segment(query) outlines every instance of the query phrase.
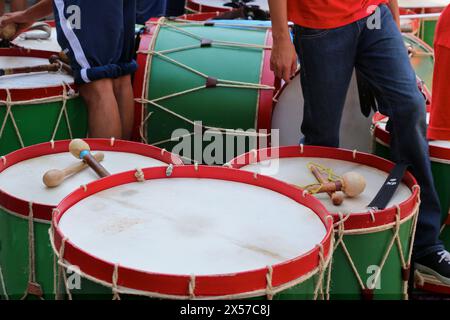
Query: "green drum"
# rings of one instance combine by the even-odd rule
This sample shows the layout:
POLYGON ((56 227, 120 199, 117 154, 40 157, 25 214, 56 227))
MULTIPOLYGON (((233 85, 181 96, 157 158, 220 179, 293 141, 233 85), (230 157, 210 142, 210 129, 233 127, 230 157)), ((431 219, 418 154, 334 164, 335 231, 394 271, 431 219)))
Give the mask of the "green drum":
POLYGON ((140 67, 135 76, 135 93, 137 104, 136 128, 140 128, 138 133, 144 142, 181 154, 188 159, 201 163, 213 164, 204 159, 202 152, 208 153, 207 145, 215 141, 221 146, 225 144, 217 139, 227 140, 227 147, 222 150, 215 150, 215 164, 222 164, 235 156, 236 152, 240 154, 262 142, 258 138, 268 138, 267 133, 270 128, 275 81, 273 74, 270 70, 271 34, 270 28, 258 26, 251 28, 225 25, 218 22, 207 22, 171 21, 163 18, 157 21, 149 21, 147 32, 142 35, 137 59, 140 67), (236 146, 246 144, 241 150, 236 146), (197 150, 186 153, 186 149, 197 150))
MULTIPOLYGON (((87 111, 81 97, 76 93, 72 77, 62 73, 54 73, 40 72, 42 73, 19 74, 0 77, 0 155, 4 155, 15 150, 34 144, 76 137, 85 137, 87 132, 87 111)), ((0 68, 14 68, 49 64, 48 59, 52 53, 44 51, 39 51, 16 49, 1 49, 0 54, 0 68)))
POLYGON ((67 276, 66 291, 71 299, 103 298, 231 299, 303 299, 326 298, 329 277, 328 266, 331 260, 333 243, 332 220, 325 208, 313 196, 304 196, 293 187, 280 181, 246 172, 213 166, 178 166, 169 171, 166 167, 143 169, 140 182, 136 180, 136 172, 130 171, 99 180, 87 186, 89 193, 80 188, 61 202, 53 218, 51 234, 51 241, 63 274, 67 276), (203 201, 196 200, 200 194, 203 201))
MULTIPOLYGON (((450 218, 449 219, 450 211, 450 141, 430 141, 430 154, 432 162, 432 169, 437 190, 441 201, 442 209, 442 226, 441 238, 448 249, 450 246, 450 218)), ((375 147, 375 154, 386 158, 390 158, 389 142, 390 144, 390 136, 386 129, 387 118, 377 113, 374 118, 375 127, 374 131, 375 147)), ((441 285, 434 277, 427 277, 425 274, 425 281, 420 280, 424 277, 419 277, 419 283, 424 289, 442 293, 450 294, 450 287, 441 285)))
POLYGON ((292 146, 254 151, 232 160, 228 165, 234 168, 270 176, 301 188, 298 192, 304 194, 303 189, 309 188, 314 191, 319 180, 313 174, 312 166, 317 169, 323 179, 334 181, 347 172, 355 172, 360 174, 366 179, 366 187, 363 193, 353 198, 345 197, 341 206, 334 205, 328 194, 317 194, 316 196, 333 215, 335 224, 335 242, 332 267, 330 293, 332 299, 406 299, 407 293, 412 249, 419 204, 419 188, 414 178, 408 173, 386 210, 368 210, 367 205, 374 199, 395 164, 381 158, 360 152, 320 147, 304 146, 292 146))
MULTIPOLYGON (((0 296, 6 299, 35 298, 41 298, 50 299, 54 297, 54 287, 56 279, 54 273, 54 260, 48 236, 48 231, 53 210, 59 202, 75 189, 98 178, 91 170, 86 170, 68 178, 59 187, 50 189, 45 187, 42 181, 43 174, 51 169, 60 169, 78 162, 68 151, 69 141, 58 141, 53 143, 45 143, 21 149, 1 158, 0 163, 0 296)), ((105 157, 102 163, 112 174, 135 168, 158 166, 170 164, 182 164, 180 159, 158 148, 138 143, 116 140, 86 139, 93 151, 103 151, 105 157)))
POLYGON ((450 4, 450 0, 399 0, 399 4, 400 8, 408 10, 412 14, 416 15, 420 18, 419 36, 427 43, 431 46, 434 46, 435 31, 439 15, 445 8, 446 6, 450 4))

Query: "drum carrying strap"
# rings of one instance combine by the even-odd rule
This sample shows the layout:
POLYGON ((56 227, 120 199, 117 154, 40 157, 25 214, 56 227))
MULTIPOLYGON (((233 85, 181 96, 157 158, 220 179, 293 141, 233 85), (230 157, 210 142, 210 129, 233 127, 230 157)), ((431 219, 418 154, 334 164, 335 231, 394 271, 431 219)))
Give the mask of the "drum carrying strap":
POLYGON ((369 208, 373 208, 377 210, 381 210, 385 209, 391 200, 399 186, 404 176, 409 165, 404 163, 398 163, 393 169, 387 179, 378 193, 372 202, 368 206, 369 208))

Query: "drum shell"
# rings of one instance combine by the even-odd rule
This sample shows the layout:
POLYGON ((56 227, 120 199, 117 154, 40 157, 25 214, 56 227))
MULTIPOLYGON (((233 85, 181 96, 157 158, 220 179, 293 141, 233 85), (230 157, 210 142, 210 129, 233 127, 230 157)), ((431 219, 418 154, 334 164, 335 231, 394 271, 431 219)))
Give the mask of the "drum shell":
MULTIPOLYGON (((206 79, 156 55, 149 55, 148 51, 177 50, 184 45, 197 45, 198 41, 188 35, 174 31, 169 20, 159 20, 159 24, 150 22, 147 33, 141 37, 141 47, 138 56, 139 69, 135 77, 136 117, 135 127, 141 129, 135 131, 135 137, 151 144, 171 150, 178 142, 169 141, 175 129, 184 129, 191 133, 194 131, 193 121, 202 121, 203 128, 196 128, 201 131, 207 128, 217 128, 227 130, 269 130, 276 82, 273 74, 270 70, 270 50, 272 38, 270 28, 243 28, 220 26, 205 26, 199 23, 182 24, 183 30, 205 39, 213 40, 212 47, 206 47, 169 53, 167 56, 212 78, 219 79, 219 85, 206 88, 171 98, 164 99, 169 95, 205 86, 206 79), (234 88, 221 85, 221 79, 237 81, 250 86, 245 89, 240 86, 234 88), (232 47, 214 44, 216 40, 256 46, 255 48, 232 47), (145 101, 159 99, 157 103, 177 114, 171 114, 145 101), (168 23, 162 27, 160 23, 168 23)), ((234 156, 230 156, 216 164, 222 164, 234 156)), ((231 133, 224 136, 237 137, 231 133)), ((252 147, 247 146, 247 151, 252 147)))
MULTIPOLYGON (((353 213, 347 217, 332 213, 335 223, 336 244, 333 259, 330 293, 332 299, 405 299, 405 289, 407 285, 404 276, 408 270, 404 270, 399 247, 394 244, 381 270, 380 279, 380 286, 369 293, 363 290, 354 272, 352 264, 356 267, 365 287, 374 279, 374 267, 379 266, 392 240, 396 217, 400 211, 399 226, 400 240, 404 257, 408 257, 411 247, 413 230, 415 226, 418 210, 419 194, 416 181, 412 175, 408 173, 405 178, 404 182, 412 191, 411 197, 405 202, 399 205, 399 211, 395 208, 388 208, 382 211, 375 212, 373 218, 370 212, 362 213, 353 213), (340 241, 340 234, 345 245, 346 251, 340 241), (347 257, 346 250, 350 254, 352 261, 347 257), (338 228, 340 224, 343 229, 338 228)), ((269 149, 264 149, 249 153, 232 160, 228 165, 234 168, 241 168, 267 159, 300 158, 306 157, 342 160, 362 164, 376 168, 387 173, 393 168, 394 164, 388 161, 363 153, 321 147, 301 146, 294 146, 269 149)))
MULTIPOLYGON (((30 202, 13 196, 7 193, 0 188, 0 266, 4 278, 7 294, 10 299, 19 299, 24 296, 28 284, 29 234, 30 213, 33 217, 36 275, 36 282, 40 284, 46 299, 53 299, 55 277, 53 272, 54 268, 53 253, 50 245, 48 232, 53 211, 57 204, 53 206, 36 203, 32 203, 30 211, 30 202)), ((84 139, 93 150, 114 151, 133 153, 176 165, 182 165, 181 159, 163 150, 150 146, 137 143, 118 140, 96 139, 84 139)), ((65 140, 31 146, 14 152, 4 157, 0 164, 0 174, 8 168, 22 161, 49 154, 67 152, 70 141, 65 140)), ((3 289, 0 283, 0 296, 4 295, 3 289)), ((129 168, 133 168, 132 163, 129 168)))

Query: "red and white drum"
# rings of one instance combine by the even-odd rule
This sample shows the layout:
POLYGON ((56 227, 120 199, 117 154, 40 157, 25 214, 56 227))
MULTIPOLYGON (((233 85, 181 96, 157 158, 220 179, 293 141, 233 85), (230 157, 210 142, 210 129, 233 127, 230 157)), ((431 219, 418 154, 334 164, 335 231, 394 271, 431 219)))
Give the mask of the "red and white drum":
MULTIPOLYGON (((224 5, 233 2, 230 0, 186 0, 186 9, 191 12, 198 12, 196 13, 205 12, 217 12, 215 11, 221 12, 230 11, 234 9, 234 8, 224 5)), ((268 0, 253 0, 245 4, 249 6, 258 6, 262 10, 269 11, 268 0)))
MULTIPOLYGON (((69 177, 60 185, 54 188, 47 188, 43 182, 43 175, 48 171, 54 169, 62 169, 81 161, 74 158, 69 152, 69 141, 58 141, 53 143, 46 143, 32 146, 14 152, 0 158, 0 244, 0 279, 5 285, 3 291, 0 285, 0 295, 14 299, 34 295, 40 298, 53 299, 54 292, 53 256, 49 245, 48 228, 54 209, 58 203, 74 190, 80 186, 99 179, 92 170, 87 169, 69 177)), ((86 139, 94 154, 100 151, 104 153, 103 166, 112 174, 126 171, 132 169, 158 166, 181 165, 181 160, 172 154, 158 148, 138 143, 111 139, 86 139)))
MULTIPOLYGON (((291 297, 316 296, 317 288, 326 285, 325 271, 332 249, 332 225, 327 212, 319 202, 310 196, 304 197, 292 186, 268 177, 258 176, 251 173, 218 167, 194 166, 177 166, 169 173, 165 167, 142 170, 146 181, 138 182, 134 171, 119 174, 93 183, 74 192, 58 206, 52 225, 52 243, 61 265, 65 267, 76 266, 84 280, 100 284, 116 298, 122 295, 137 295, 160 298, 189 299, 245 298, 266 296, 291 297)), ((88 286, 83 285, 77 293, 89 295, 88 286)))
POLYGON ((31 28, 24 32, 17 38, 12 42, 15 46, 32 50, 39 50, 55 52, 61 52, 62 50, 57 40, 57 34, 54 20, 45 22, 39 22, 33 25, 31 28))

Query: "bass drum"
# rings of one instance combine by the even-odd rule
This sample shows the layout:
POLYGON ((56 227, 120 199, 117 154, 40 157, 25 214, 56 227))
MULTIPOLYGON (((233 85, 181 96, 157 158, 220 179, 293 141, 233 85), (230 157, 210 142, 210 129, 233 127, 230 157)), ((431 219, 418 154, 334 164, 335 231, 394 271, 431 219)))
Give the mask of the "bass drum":
MULTIPOLYGON (((190 12, 198 12, 196 13, 203 12, 224 12, 233 10, 235 8, 225 5, 233 2, 230 0, 186 0, 186 9, 190 12)), ((252 0, 244 4, 251 6, 258 6, 260 10, 269 11, 268 0, 252 0)))
POLYGON ((56 29, 54 21, 47 21, 45 22, 39 22, 35 24, 30 28, 24 32, 17 38, 12 42, 15 46, 32 50, 38 50, 56 52, 61 52, 62 50, 57 40, 57 36, 56 29))

